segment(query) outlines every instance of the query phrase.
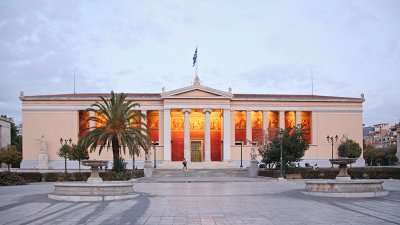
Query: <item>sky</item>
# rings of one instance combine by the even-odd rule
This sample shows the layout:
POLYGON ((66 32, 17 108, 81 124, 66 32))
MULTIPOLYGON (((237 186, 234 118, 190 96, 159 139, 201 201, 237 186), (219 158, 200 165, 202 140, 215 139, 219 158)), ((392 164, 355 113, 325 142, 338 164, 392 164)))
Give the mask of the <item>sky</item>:
POLYGON ((167 91, 191 85, 194 77, 194 71, 192 57, 198 45, 198 72, 202 85, 225 91, 231 86, 233 93, 286 94, 312 94, 332 96, 357 97, 364 93, 365 97, 363 119, 365 125, 400 122, 399 74, 400 70, 400 0, 326 1, 270 1, 266 0, 242 1, 205 0, 199 1, 42 1, 10 1, 0 0, 0 113, 13 117, 17 124, 22 122, 22 111, 19 96, 21 90, 27 95, 74 93, 73 77, 76 73, 76 93, 106 93, 112 90, 117 92, 160 93, 163 86, 167 91))

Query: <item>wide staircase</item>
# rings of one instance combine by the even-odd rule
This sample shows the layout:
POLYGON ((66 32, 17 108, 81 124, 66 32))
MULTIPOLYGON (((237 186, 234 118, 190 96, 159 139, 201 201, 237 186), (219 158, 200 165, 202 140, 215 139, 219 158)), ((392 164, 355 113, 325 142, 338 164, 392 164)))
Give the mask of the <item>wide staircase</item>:
POLYGON ((182 169, 183 167, 180 162, 170 162, 172 163, 161 164, 154 170, 151 178, 147 177, 138 179, 136 182, 141 183, 181 183, 204 182, 249 182, 266 181, 266 178, 262 177, 253 178, 249 177, 249 171, 245 168, 240 168, 236 165, 228 163, 222 162, 207 162, 209 163, 201 162, 189 162, 187 170, 182 169))

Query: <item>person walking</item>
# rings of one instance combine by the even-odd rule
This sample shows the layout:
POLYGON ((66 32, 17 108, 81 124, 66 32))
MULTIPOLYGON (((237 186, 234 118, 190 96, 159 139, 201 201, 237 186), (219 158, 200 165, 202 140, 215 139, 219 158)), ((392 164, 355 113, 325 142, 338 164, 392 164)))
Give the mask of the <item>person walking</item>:
POLYGON ((183 166, 183 170, 187 170, 187 162, 185 158, 184 158, 182 162, 183 166))

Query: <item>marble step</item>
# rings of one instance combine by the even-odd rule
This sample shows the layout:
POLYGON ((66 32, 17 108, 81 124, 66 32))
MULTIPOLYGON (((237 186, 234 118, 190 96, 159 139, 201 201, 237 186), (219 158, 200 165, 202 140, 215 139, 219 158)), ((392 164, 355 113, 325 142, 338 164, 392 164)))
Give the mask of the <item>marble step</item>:
POLYGON ((248 171, 245 169, 190 169, 186 170, 180 169, 155 169, 153 172, 153 177, 248 177, 248 171))

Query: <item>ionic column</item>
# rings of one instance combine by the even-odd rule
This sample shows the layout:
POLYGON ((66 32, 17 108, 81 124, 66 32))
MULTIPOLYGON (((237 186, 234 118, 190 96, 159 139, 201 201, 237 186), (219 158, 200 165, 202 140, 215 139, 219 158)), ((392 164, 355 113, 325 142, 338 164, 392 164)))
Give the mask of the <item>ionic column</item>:
POLYGON ((295 111, 295 121, 296 119, 295 123, 296 125, 301 124, 301 111, 295 111))
POLYGON ((164 161, 171 161, 171 139, 170 116, 171 116, 170 109, 165 109, 164 112, 164 132, 163 130, 164 136, 164 161))
POLYGON ((212 112, 212 110, 210 109, 204 109, 203 111, 205 118, 205 122, 204 137, 204 141, 205 147, 204 145, 205 153, 205 159, 203 159, 207 162, 210 162, 211 160, 211 152, 210 135, 210 115, 212 112))
POLYGON ((148 124, 147 123, 147 110, 141 110, 141 113, 146 116, 146 118, 140 118, 142 123, 145 123, 141 125, 142 129, 143 128, 146 126, 144 124, 148 124))
POLYGON ((263 132, 266 132, 264 133, 268 132, 268 111, 262 111, 262 115, 263 115, 262 119, 263 123, 262 121, 262 126, 263 132))
POLYGON ((279 128, 284 129, 285 129, 285 111, 279 111, 279 128))
POLYGON ((266 139, 264 138, 270 138, 266 135, 268 135, 268 111, 263 111, 263 134, 262 138, 263 136, 262 144, 265 144, 266 139))
MULTIPOLYGON (((233 113, 234 112, 230 112, 230 109, 224 109, 223 112, 223 130, 224 128, 223 137, 223 161, 228 162, 232 161, 231 160, 231 138, 233 139, 233 141, 235 137, 233 132, 233 136, 231 137, 231 131, 230 133, 231 127, 231 121, 233 125, 233 113), (231 117, 232 115, 232 121, 231 118, 231 117)), ((234 132, 234 125, 232 126, 232 128, 234 132)))
MULTIPOLYGON (((230 135, 230 145, 228 146, 232 146, 235 145, 235 124, 234 117, 235 111, 230 111, 230 116, 229 114, 230 122, 230 130, 227 130, 230 135)), ((227 117, 229 112, 226 110, 224 110, 224 137, 225 135, 225 117, 227 117)), ((224 138, 224 144, 225 142, 225 136, 224 138)))
POLYGON ((191 161, 190 152, 190 119, 189 115, 191 112, 191 110, 189 109, 183 109, 182 112, 184 115, 184 158, 189 162, 191 161))
POLYGON ((251 144, 252 140, 252 123, 251 112, 253 111, 250 111, 246 110, 246 139, 244 143, 251 144), (247 142, 249 141, 250 143, 247 142))
POLYGON ((159 136, 159 144, 160 146, 164 146, 164 111, 162 110, 158 110, 159 116, 158 124, 159 136))

